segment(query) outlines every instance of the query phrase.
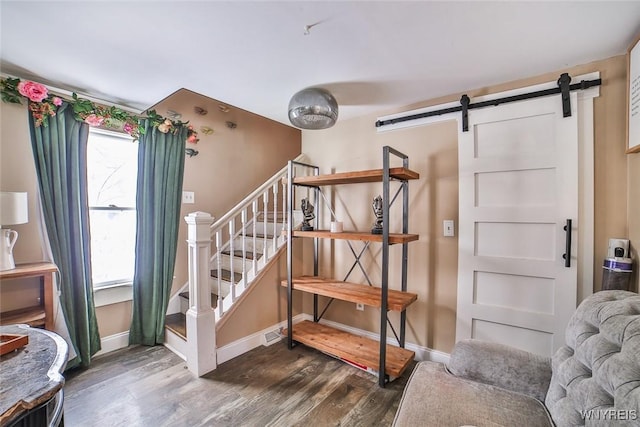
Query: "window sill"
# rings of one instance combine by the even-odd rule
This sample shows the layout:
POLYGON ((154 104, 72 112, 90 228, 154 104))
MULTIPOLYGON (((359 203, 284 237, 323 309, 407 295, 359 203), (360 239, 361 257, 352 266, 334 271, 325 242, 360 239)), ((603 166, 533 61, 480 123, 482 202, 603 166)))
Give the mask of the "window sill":
POLYGON ((96 288, 94 288, 94 301, 95 307, 99 307, 133 300, 132 299, 132 283, 124 283, 96 288))

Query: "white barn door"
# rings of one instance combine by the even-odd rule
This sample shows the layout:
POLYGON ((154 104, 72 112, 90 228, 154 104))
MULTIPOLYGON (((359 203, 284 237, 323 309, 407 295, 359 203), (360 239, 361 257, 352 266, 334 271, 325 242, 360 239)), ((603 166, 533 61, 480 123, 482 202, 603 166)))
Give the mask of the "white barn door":
POLYGON ((459 132, 459 232, 458 287, 456 339, 475 338, 506 344, 546 356, 552 355, 564 342, 564 329, 576 307, 577 293, 578 163, 578 141, 577 96, 571 93, 572 117, 563 117, 560 96, 550 96, 469 111, 469 132, 459 132), (565 266, 566 233, 573 234, 570 267, 565 266), (572 220, 572 230, 564 230, 568 218, 572 220))

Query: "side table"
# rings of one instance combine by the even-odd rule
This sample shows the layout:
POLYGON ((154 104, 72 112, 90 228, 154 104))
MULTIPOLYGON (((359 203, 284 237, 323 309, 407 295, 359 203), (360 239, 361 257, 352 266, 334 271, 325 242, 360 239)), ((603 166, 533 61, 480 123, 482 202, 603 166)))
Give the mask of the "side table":
POLYGON ((17 264, 15 269, 0 271, 0 293, 2 281, 12 279, 22 279, 36 277, 41 277, 40 305, 12 311, 0 313, 0 325, 17 324, 27 324, 31 326, 42 327, 48 330, 53 330, 54 326, 53 309, 53 279, 54 275, 58 270, 55 264, 47 262, 17 264))

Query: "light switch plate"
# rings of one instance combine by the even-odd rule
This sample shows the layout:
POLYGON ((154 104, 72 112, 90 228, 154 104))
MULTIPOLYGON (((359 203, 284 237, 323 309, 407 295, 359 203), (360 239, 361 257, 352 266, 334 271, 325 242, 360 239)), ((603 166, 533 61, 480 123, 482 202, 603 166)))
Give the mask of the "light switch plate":
POLYGON ((194 192, 190 191, 183 191, 182 194, 182 203, 185 204, 194 204, 195 202, 195 196, 194 192))
POLYGON ((446 237, 455 237, 454 220, 444 220, 443 223, 443 235, 446 237))

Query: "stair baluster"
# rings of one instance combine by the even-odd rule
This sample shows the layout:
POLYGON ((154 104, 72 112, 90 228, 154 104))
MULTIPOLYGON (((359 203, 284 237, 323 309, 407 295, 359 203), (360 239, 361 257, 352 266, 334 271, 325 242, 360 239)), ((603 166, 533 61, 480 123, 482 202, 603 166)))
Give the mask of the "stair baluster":
POLYGON ((215 249, 216 257, 216 269, 217 273, 216 284, 218 300, 217 308, 219 317, 221 317, 223 313, 222 289, 222 285, 221 281, 222 279, 221 256, 221 251, 222 245, 221 240, 221 230, 219 230, 215 233, 216 251, 215 249))
POLYGON ((278 190, 278 186, 277 182, 272 186, 273 196, 273 234, 272 243, 273 253, 275 254, 277 247, 277 235, 276 231, 277 219, 277 202, 278 190))
POLYGON ((268 207, 268 191, 263 192, 263 209, 264 213, 263 218, 263 248, 265 261, 269 261, 268 241, 267 243, 268 237, 267 225, 268 207))
POLYGON ((235 217, 229 223, 229 237, 230 259, 229 267, 230 269, 230 287, 231 303, 235 302, 236 298, 236 287, 234 265, 233 258, 235 253, 234 249, 235 227, 235 217))
POLYGON ((256 234, 257 230, 257 223, 258 205, 258 201, 256 198, 252 203, 252 211, 253 215, 252 222, 252 237, 253 259, 252 261, 253 265, 254 276, 257 275, 257 238, 256 234))
POLYGON ((247 210, 248 209, 244 208, 241 213, 241 219, 242 229, 241 233, 242 239, 242 278, 243 290, 246 289, 248 280, 246 264, 247 259, 246 254, 246 236, 247 210))

